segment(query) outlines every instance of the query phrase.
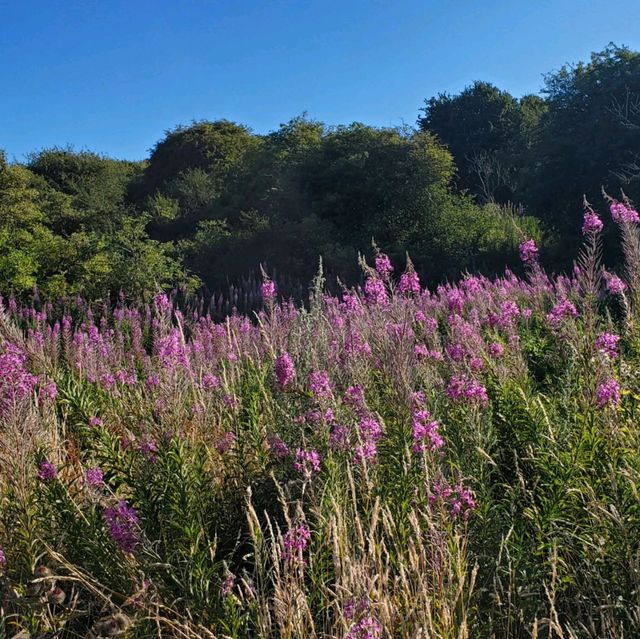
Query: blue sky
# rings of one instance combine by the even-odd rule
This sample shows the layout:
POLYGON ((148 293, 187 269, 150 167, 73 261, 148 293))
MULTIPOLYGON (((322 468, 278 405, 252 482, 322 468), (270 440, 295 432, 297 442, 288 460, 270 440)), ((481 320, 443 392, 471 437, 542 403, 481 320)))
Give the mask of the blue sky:
POLYGON ((477 79, 488 80, 517 95, 540 90, 543 74, 566 63, 588 58, 589 52, 602 49, 610 41, 640 49, 640 4, 637 0, 395 0, 254 1, 244 0, 41 0, 0 0, 0 143, 11 159, 22 160, 28 152, 55 145, 72 145, 123 158, 142 159, 167 128, 196 119, 226 118, 247 124, 256 132, 267 132, 302 112, 330 124, 358 121, 380 126, 414 124, 424 99, 441 91, 455 92, 477 79))

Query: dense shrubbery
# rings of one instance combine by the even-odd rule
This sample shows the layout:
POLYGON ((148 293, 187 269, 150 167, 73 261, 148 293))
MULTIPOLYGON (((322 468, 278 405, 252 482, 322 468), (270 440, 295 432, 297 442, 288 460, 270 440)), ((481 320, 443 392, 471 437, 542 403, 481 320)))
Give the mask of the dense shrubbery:
POLYGON ((632 637, 640 633, 640 453, 638 449, 640 254, 637 215, 629 204, 613 203, 611 210, 622 235, 627 270, 624 279, 602 270, 598 262, 602 222, 592 210, 584 214, 585 245, 572 276, 551 278, 539 266, 536 242, 521 242, 520 253, 528 274, 522 279, 509 272, 493 280, 475 274, 431 292, 423 288, 410 262, 400 275, 384 253, 364 268, 364 287, 329 296, 318 278, 306 309, 280 300, 276 285, 267 278, 260 289, 265 306, 255 319, 234 315, 219 323, 191 308, 178 309, 164 293, 145 306, 94 304, 68 300, 61 311, 47 305, 31 308, 7 301, 0 319, 0 624, 6 636, 108 637, 332 637, 354 639, 437 637, 632 637))
MULTIPOLYGON (((346 283, 358 282, 357 256, 370 250, 372 239, 396 261, 409 252, 419 273, 432 285, 456 277, 469 268, 489 275, 514 262, 521 237, 543 238, 544 262, 555 271, 570 268, 576 246, 573 231, 579 219, 582 196, 600 206, 600 187, 638 198, 640 122, 640 55, 612 45, 586 63, 564 68, 547 77, 543 96, 516 97, 480 81, 454 96, 441 95, 428 101, 416 129, 380 129, 359 124, 329 127, 301 116, 266 135, 256 135, 243 126, 228 121, 202 122, 168 131, 144 163, 118 161, 68 149, 49 149, 33 155, 25 165, 0 163, 0 289, 28 299, 36 285, 44 297, 80 294, 114 300, 121 288, 129 296, 148 300, 156 289, 188 281, 188 288, 216 294, 216 307, 233 307, 238 284, 256 276, 262 263, 285 291, 295 293, 313 276, 320 255, 332 290, 338 274, 346 283)), ((617 259, 611 234, 603 242, 607 260, 617 259)))

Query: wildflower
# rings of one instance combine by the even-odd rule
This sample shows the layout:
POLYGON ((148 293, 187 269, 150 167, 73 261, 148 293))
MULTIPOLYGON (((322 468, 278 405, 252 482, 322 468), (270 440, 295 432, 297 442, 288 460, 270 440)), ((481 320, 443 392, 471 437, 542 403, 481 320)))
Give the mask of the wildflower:
POLYGON ((283 550, 281 554, 282 558, 288 561, 297 560, 306 549, 310 540, 311 536, 309 528, 304 524, 300 524, 288 530, 283 539, 283 550))
POLYGON ((158 293, 160 294, 155 295, 153 299, 154 304, 159 314, 164 314, 168 313, 172 310, 173 306, 171 301, 167 295, 163 293, 158 293))
POLYGON ((221 454, 228 452, 235 444, 237 439, 235 434, 231 432, 225 432, 220 439, 216 442, 216 450, 221 454))
POLYGON ((343 402, 348 405, 357 410, 362 410, 364 407, 365 398, 364 397, 364 389, 359 385, 355 385, 347 388, 343 402))
POLYGON ((149 374, 145 382, 145 384, 149 389, 154 388, 160 385, 160 379, 158 375, 156 374, 149 374))
POLYGON ((364 617, 358 622, 352 626, 345 638, 346 639, 380 639, 382 630, 381 626, 375 618, 371 616, 364 617))
POLYGON ((495 359, 502 357, 504 353, 504 346, 498 342, 494 342, 489 345, 488 350, 490 356, 495 359))
POLYGON ((578 317, 579 314, 575 306, 572 302, 565 298, 556 304, 553 308, 547 315, 547 319, 552 326, 556 329, 560 327, 565 318, 569 317, 574 318, 578 317))
POLYGON ((236 577, 233 573, 229 572, 228 574, 222 582, 220 591, 222 596, 225 597, 230 595, 236 584, 236 577))
POLYGON ((430 413, 425 410, 417 410, 413 415, 412 425, 413 445, 413 451, 417 454, 428 450, 434 452, 444 445, 444 441, 439 433, 439 423, 435 420, 430 420, 430 413))
POLYGON ((220 386, 220 379, 216 375, 210 374, 205 374, 202 378, 202 388, 209 390, 217 388, 220 386))
POLYGON ((0 572, 4 570, 6 568, 7 562, 6 554, 2 548, 0 548, 0 572))
POLYGON ((156 442, 151 438, 144 438, 138 446, 138 452, 142 453, 145 458, 150 462, 155 462, 157 458, 158 448, 156 442))
POLYGON ((369 417, 363 417, 358 424, 358 430, 361 438, 365 441, 378 441, 383 435, 383 430, 381 425, 375 418, 369 417))
POLYGON ((332 450, 341 450, 346 448, 348 444, 349 431, 346 426, 339 424, 333 424, 329 437, 329 445, 332 450))
POLYGON ((607 290, 610 294, 614 295, 618 295, 623 294, 627 287, 623 280, 616 275, 604 272, 604 276, 607 290))
POLYGON ((27 369, 27 355, 19 348, 10 343, 6 343, 3 347, 3 351, 0 355, 0 414, 9 409, 16 401, 24 399, 30 395, 34 390, 37 384, 37 377, 29 373, 27 369))
POLYGON ((37 476, 39 480, 47 482, 57 479, 58 475, 58 472, 55 466, 49 461, 49 460, 45 459, 40 462, 39 467, 38 475, 37 476))
POLYGON ((596 349, 602 353, 613 359, 618 356, 618 343, 620 339, 620 336, 606 332, 598 336, 595 342, 596 349))
POLYGON ((295 376, 295 369, 293 361, 288 352, 284 352, 276 359, 275 366, 275 372, 278 383, 282 389, 290 385, 295 376))
POLYGON ((617 381, 613 378, 609 378, 600 384, 597 389, 596 402, 598 408, 603 408, 607 406, 617 406, 620 402, 620 387, 617 381))
POLYGON ((486 389, 483 385, 475 380, 468 379, 467 377, 459 375, 454 375, 450 380, 446 392, 447 396, 455 401, 465 401, 469 404, 484 407, 488 406, 488 397, 486 389))
POLYGON ((58 394, 57 386, 54 381, 49 380, 42 384, 39 390, 39 400, 47 400, 54 401, 58 394))
POLYGON ((388 297, 386 288, 383 281, 375 277, 369 277, 365 282, 365 293, 366 299, 369 304, 383 306, 388 303, 388 297))
POLYGON ((618 223, 635 223, 640 222, 640 218, 635 210, 627 207, 625 204, 615 201, 610 206, 611 215, 614 221, 618 223))
POLYGON ((584 219, 582 229, 583 236, 591 233, 598 233, 603 230, 603 225, 602 221, 599 217, 595 212, 591 210, 587 210, 584 214, 584 219))
POLYGON ((327 373, 322 371, 314 371, 309 374, 309 386, 312 394, 318 399, 326 399, 332 395, 330 379, 327 373))
POLYGON ((303 475, 306 480, 310 479, 313 474, 320 471, 321 462, 319 453, 315 449, 305 450, 298 448, 296 450, 296 460, 294 463, 294 468, 303 475))
POLYGON ((539 251, 533 239, 530 239, 521 243, 519 246, 520 260, 525 264, 532 264, 536 262, 538 258, 539 251))
POLYGON ((86 486, 93 488, 98 488, 104 486, 104 478, 103 471, 98 467, 94 467, 86 470, 84 474, 84 481, 86 486))
POLYGON ((352 463, 356 464, 364 462, 373 462, 377 456, 377 443, 373 440, 367 440, 355 447, 354 451, 354 455, 352 459, 352 463))
POLYGON ((437 482, 432 487, 429 497, 429 503, 432 507, 439 502, 443 504, 448 508, 450 515, 454 518, 461 516, 465 521, 469 518, 471 511, 475 509, 476 503, 472 491, 459 484, 452 488, 448 483, 444 482, 443 483, 437 482))
POLYGON ((122 500, 114 507, 108 507, 104 509, 103 517, 107 525, 108 530, 111 537, 121 551, 128 553, 134 552, 139 543, 137 531, 139 520, 135 509, 128 505, 126 501, 122 500))
POLYGON ((394 269, 389 258, 386 254, 380 253, 375 258, 375 269, 377 273, 382 279, 386 279, 390 276, 394 269))
POLYGON ((421 288, 418 274, 413 270, 403 272, 400 278, 398 289, 399 293, 418 295, 421 293, 421 288))
POLYGON ((280 458, 288 456, 290 450, 288 445, 281 439, 279 435, 275 434, 268 437, 267 441, 269 445, 270 451, 274 456, 280 458))
POLYGON ((275 283, 271 280, 267 279, 262 283, 261 288, 262 297, 264 301, 268 303, 276 299, 277 292, 275 283))
POLYGON ((461 315, 463 310, 465 300, 464 295, 459 289, 453 289, 448 292, 447 297, 447 303, 449 311, 455 314, 461 315))

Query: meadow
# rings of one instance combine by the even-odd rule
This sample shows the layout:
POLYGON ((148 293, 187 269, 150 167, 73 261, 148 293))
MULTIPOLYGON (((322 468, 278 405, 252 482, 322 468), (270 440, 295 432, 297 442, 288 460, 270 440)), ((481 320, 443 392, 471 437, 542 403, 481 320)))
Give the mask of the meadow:
POLYGON ((378 252, 370 266, 361 258, 362 286, 329 296, 319 273, 303 306, 283 299, 268 277, 262 283, 263 308, 253 316, 231 315, 217 322, 195 303, 180 304, 160 291, 150 304, 91 304, 81 298, 27 305, 5 298, 0 316, 0 637, 122 637, 335 639, 628 638, 640 636, 640 378, 640 253, 639 218, 630 201, 614 202, 607 216, 585 209, 582 248, 570 275, 549 276, 540 265, 535 241, 523 237, 521 276, 508 271, 493 279, 471 274, 431 291, 423 287, 410 261, 400 267, 378 252), (604 223, 618 230, 624 267, 615 275, 600 264, 600 238, 604 223))

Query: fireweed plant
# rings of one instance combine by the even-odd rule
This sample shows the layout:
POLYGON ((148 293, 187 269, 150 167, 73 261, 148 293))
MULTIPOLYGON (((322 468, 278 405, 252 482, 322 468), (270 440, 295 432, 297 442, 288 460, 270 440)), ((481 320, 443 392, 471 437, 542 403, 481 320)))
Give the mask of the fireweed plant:
POLYGON ((522 238, 523 278, 508 272, 494 280, 472 275, 430 291, 422 287, 410 261, 403 274, 381 253, 364 270, 364 285, 335 297, 324 294, 320 277, 305 309, 279 299, 275 285, 266 278, 262 290, 264 309, 254 318, 232 315, 221 323, 195 311, 182 311, 163 293, 148 306, 119 305, 113 310, 69 299, 58 321, 49 305, 27 308, 5 300, 0 317, 0 636, 362 639, 514 637, 640 637, 640 332, 640 244, 637 214, 629 202, 611 201, 611 223, 619 225, 626 268, 619 276, 604 270, 599 261, 602 218, 585 203, 584 246, 571 276, 550 277, 540 268, 536 243, 522 238))

